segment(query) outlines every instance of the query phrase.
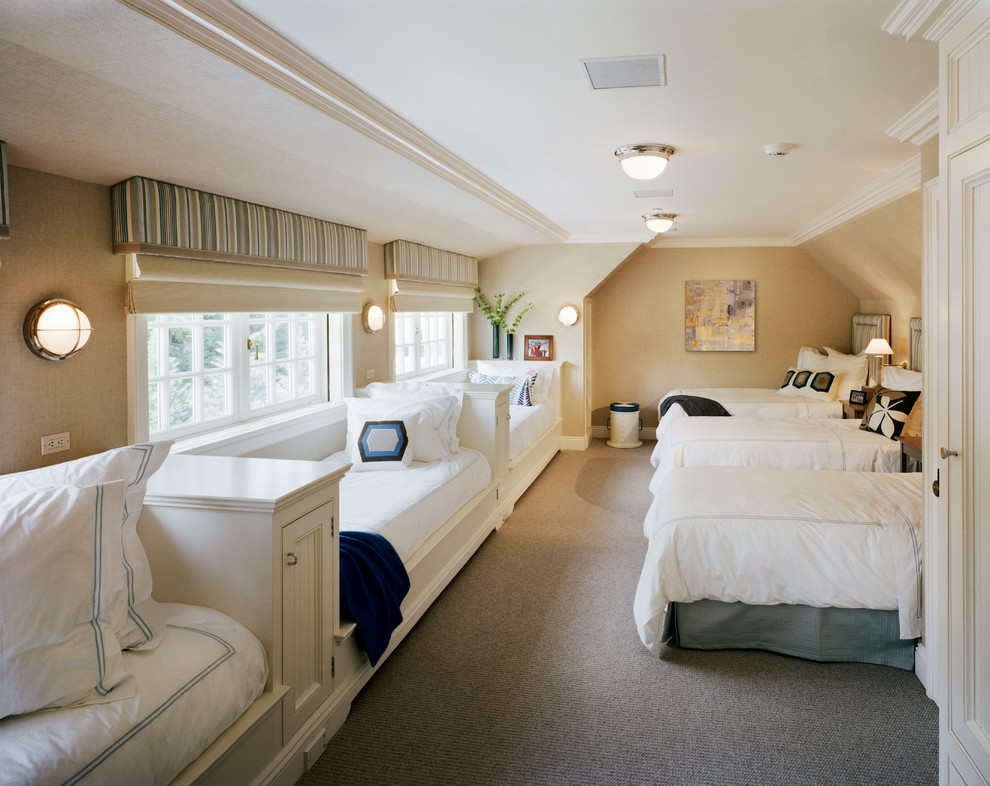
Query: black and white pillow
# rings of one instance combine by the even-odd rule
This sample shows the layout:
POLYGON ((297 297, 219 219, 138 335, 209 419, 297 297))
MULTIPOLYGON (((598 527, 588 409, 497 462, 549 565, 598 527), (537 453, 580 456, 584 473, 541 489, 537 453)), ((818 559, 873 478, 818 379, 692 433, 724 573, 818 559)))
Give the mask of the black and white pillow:
POLYGON ((872 431, 892 439, 896 438, 902 431, 910 413, 920 393, 916 391, 898 391, 880 387, 876 391, 874 396, 866 410, 860 428, 864 430, 872 431))
POLYGON ((779 392, 789 395, 796 395, 828 401, 832 401, 835 397, 834 393, 836 377, 834 373, 827 371, 817 371, 805 369, 795 369, 789 368, 779 392))

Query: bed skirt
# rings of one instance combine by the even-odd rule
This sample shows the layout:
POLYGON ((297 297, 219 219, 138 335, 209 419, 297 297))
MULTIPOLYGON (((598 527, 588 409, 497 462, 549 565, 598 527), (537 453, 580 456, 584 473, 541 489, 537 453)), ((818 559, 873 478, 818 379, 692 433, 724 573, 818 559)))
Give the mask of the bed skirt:
POLYGON ((702 600, 691 603, 669 603, 663 625, 662 640, 689 649, 761 649, 812 660, 832 662, 863 662, 913 670, 917 639, 900 639, 897 610, 822 608, 800 605, 757 606, 711 600, 702 600))

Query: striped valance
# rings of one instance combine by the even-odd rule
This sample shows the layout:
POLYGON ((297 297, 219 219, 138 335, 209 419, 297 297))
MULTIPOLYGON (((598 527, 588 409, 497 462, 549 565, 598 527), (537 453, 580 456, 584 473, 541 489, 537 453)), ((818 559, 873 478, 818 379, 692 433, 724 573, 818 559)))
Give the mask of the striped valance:
POLYGON ((124 254, 136 253, 162 256, 364 275, 368 272, 366 232, 363 230, 143 177, 133 177, 112 187, 113 231, 113 252, 124 254))
POLYGON ((402 240, 398 240, 384 245, 386 278, 429 282, 470 287, 472 289, 478 285, 478 259, 402 240))
POLYGON ((7 171, 7 162, 6 143, 0 140, 0 239, 9 239, 10 235, 9 222, 10 222, 9 211, 9 197, 7 171))

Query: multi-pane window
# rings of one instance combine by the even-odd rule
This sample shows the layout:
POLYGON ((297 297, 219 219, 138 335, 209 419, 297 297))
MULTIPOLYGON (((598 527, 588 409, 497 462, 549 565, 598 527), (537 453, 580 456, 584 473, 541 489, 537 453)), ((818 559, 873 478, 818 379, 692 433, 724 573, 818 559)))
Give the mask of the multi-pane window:
POLYGON ((453 368, 454 347, 453 314, 449 312, 402 312, 394 314, 394 358, 395 380, 407 378, 453 368))
POLYGON ((217 314, 153 314, 147 317, 148 425, 150 436, 182 436, 276 412, 328 400, 328 319, 326 314, 283 313, 217 314))

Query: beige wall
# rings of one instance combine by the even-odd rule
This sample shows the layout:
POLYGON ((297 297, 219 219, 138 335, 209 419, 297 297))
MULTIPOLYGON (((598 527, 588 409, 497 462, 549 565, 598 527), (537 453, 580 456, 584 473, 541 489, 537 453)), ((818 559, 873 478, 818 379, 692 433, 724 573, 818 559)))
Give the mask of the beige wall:
POLYGON ((647 248, 630 258, 593 296, 595 318, 592 330, 593 425, 604 427, 611 401, 638 401, 645 426, 656 426, 658 400, 670 389, 686 387, 778 387, 788 366, 794 366, 800 345, 831 346, 846 352, 850 347, 850 317, 859 310, 859 300, 844 285, 797 248, 668 248, 647 248), (756 348, 754 352, 697 352, 684 349, 684 281, 697 279, 753 279, 756 284, 756 348))
POLYGON ((389 363, 389 349, 391 338, 391 316, 388 311, 387 284, 384 271, 384 246, 380 244, 368 243, 368 255, 369 273, 364 282, 365 288, 362 305, 372 302, 382 307, 386 313, 386 328, 375 334, 364 332, 361 314, 354 315, 351 320, 353 384, 355 388, 364 386, 373 379, 368 376, 368 371, 374 371, 374 381, 390 381, 392 377, 392 369, 389 363))
POLYGON ((56 463, 126 444, 127 407, 125 362, 124 259, 111 253, 110 197, 108 188, 11 166, 9 171, 11 238, 0 242, 0 425, 0 474, 56 463), (76 357, 56 362, 43 360, 30 353, 22 337, 23 319, 35 302, 56 296, 73 301, 89 315, 94 331, 91 340, 76 357), (41 436, 70 431, 71 450, 41 457, 41 436))
MULTIPOLYGON (((522 359, 522 339, 525 334, 550 335, 554 336, 554 359, 566 361, 562 381, 563 407, 563 435, 578 440, 586 437, 585 394, 585 338, 587 317, 583 305, 584 299, 613 269, 638 248, 638 243, 619 244, 569 244, 526 247, 482 261, 479 267, 480 287, 489 298, 502 291, 510 298, 521 292, 527 293, 520 303, 533 302, 535 308, 524 317, 517 334, 516 359, 522 359), (566 329, 555 319, 558 309, 565 304, 575 304, 581 312, 579 323, 566 329)), ((469 319, 470 358, 489 359, 492 355, 492 329, 478 309, 469 319)), ((503 334, 501 358, 505 359, 505 339, 503 334)), ((510 322, 517 312, 515 308, 509 315, 510 322)))

